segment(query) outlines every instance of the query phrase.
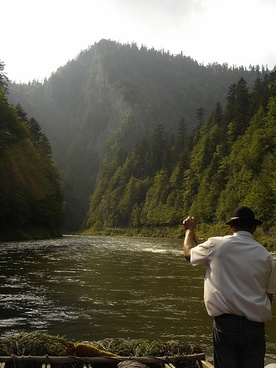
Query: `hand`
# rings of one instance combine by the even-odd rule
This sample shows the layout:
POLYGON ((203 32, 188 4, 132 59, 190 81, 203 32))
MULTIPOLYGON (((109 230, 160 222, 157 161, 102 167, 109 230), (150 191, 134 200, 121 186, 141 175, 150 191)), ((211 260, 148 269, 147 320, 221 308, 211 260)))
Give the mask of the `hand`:
POLYGON ((196 219, 194 217, 190 216, 188 216, 183 222, 183 229, 186 230, 195 230, 196 226, 196 219))

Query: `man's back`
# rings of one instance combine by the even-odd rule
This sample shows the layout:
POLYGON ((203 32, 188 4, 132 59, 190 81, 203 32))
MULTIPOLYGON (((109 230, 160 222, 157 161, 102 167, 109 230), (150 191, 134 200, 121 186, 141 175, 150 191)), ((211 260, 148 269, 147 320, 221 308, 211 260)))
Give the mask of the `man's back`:
POLYGON ((211 316, 217 316, 226 313, 244 316, 250 320, 259 321, 265 321, 271 319, 271 311, 270 302, 267 296, 266 291, 269 286, 269 281, 273 266, 272 258, 265 248, 255 241, 253 237, 249 232, 244 231, 240 231, 231 236, 211 238, 206 242, 193 249, 191 255, 191 262, 194 264, 203 262, 206 263, 206 272, 204 296, 207 310, 211 316))

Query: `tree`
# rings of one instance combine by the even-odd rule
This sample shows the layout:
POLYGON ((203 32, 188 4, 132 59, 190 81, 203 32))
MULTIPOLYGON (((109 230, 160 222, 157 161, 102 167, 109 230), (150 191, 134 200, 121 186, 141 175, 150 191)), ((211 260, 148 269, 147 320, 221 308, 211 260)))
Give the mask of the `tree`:
POLYGON ((52 151, 50 143, 47 137, 42 131, 42 130, 41 126, 37 120, 33 118, 30 118, 28 122, 30 126, 31 133, 34 144, 45 153, 48 157, 52 157, 52 151))
POLYGON ((242 77, 239 81, 237 85, 236 93, 235 110, 235 116, 234 120, 240 125, 240 133, 244 133, 244 132, 248 125, 251 116, 250 107, 250 97, 248 89, 247 84, 244 78, 242 77))
POLYGON ((5 65, 0 59, 0 90, 2 90, 6 95, 8 92, 8 81, 9 81, 7 77, 4 72, 4 69, 5 65))
POLYGON ((61 182, 59 175, 49 156, 39 147, 35 143, 27 115, 22 108, 16 108, 8 103, 6 96, 0 90, 0 138, 1 142, 0 159, 0 175, 1 179, 0 194, 0 239, 18 238, 19 240, 23 236, 28 236, 32 238, 33 234, 42 230, 50 236, 60 235, 62 226, 64 222, 64 203, 61 182))
POLYGON ((203 107, 201 107, 196 110, 196 115, 197 121, 200 126, 203 124, 205 115, 205 112, 203 107))
POLYGON ((228 139, 230 144, 235 142, 238 136, 244 133, 248 126, 250 120, 251 114, 250 109, 251 107, 249 91, 244 78, 241 78, 237 85, 233 85, 230 87, 227 99, 228 101, 225 114, 226 122, 229 122, 228 129, 228 139))
POLYGON ((184 117, 182 117, 179 122, 178 130, 176 140, 176 150, 178 154, 181 154, 184 150, 185 152, 185 146, 187 143, 188 136, 187 129, 187 125, 184 117))

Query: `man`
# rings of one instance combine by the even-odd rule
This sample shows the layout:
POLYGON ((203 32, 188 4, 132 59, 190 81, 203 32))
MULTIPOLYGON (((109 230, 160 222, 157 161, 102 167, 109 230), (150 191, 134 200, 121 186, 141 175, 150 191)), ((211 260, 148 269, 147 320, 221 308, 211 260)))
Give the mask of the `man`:
POLYGON ((248 207, 243 206, 236 209, 231 219, 227 222, 233 234, 222 237, 213 237, 199 245, 195 234, 196 222, 194 217, 189 217, 182 223, 185 231, 185 236, 183 248, 185 259, 189 261, 194 265, 201 264, 206 265, 206 271, 204 285, 204 301, 208 314, 214 318, 213 333, 214 357, 214 368, 263 368, 266 345, 265 338, 265 329, 264 322, 272 318, 271 306, 273 294, 276 294, 276 273, 274 261, 269 252, 253 238, 256 228, 263 223, 256 219, 252 210, 248 207))

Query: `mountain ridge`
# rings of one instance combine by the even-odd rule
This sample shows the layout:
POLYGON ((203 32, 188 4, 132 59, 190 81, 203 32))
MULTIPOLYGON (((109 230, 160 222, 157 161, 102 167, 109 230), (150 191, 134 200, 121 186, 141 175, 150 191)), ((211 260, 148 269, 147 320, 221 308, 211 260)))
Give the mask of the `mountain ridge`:
POLYGON ((198 123, 196 112, 199 108, 207 117, 211 112, 219 100, 224 105, 229 85, 244 77, 249 86, 253 86, 256 77, 265 74, 264 70, 255 69, 250 71, 243 68, 230 68, 226 65, 215 64, 206 66, 201 65, 189 57, 181 55, 173 55, 144 47, 138 48, 135 43, 124 45, 108 40, 102 40, 81 53, 77 57, 58 69, 44 84, 34 82, 27 85, 10 84, 9 101, 15 105, 19 102, 30 116, 34 116, 40 123, 52 146, 53 158, 57 164, 64 183, 64 190, 67 203, 68 229, 79 229, 83 224, 88 207, 89 199, 96 186, 103 159, 112 156, 111 146, 116 145, 129 152, 140 141, 154 132, 155 128, 160 124, 169 132, 173 133, 177 131, 180 120, 184 118, 188 131, 192 131, 198 123))

